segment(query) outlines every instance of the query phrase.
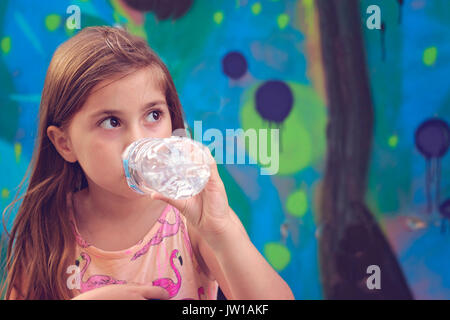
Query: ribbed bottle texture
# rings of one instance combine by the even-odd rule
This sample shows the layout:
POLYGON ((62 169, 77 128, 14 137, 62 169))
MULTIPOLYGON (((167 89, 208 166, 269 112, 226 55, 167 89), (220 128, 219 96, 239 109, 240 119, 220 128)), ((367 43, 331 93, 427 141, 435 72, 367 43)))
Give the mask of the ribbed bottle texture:
POLYGON ((146 138, 135 141, 127 147, 122 156, 123 164, 128 185, 135 191, 141 194, 150 194, 155 191, 169 198, 176 199, 185 199, 194 196, 202 191, 208 181, 210 174, 210 159, 205 146, 187 137, 173 136, 169 138, 146 138))

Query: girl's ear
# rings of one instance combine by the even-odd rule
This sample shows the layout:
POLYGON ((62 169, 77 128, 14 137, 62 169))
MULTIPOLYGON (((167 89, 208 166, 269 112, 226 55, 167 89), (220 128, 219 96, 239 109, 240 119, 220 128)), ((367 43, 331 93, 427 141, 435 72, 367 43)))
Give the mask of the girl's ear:
POLYGON ((53 125, 52 125, 47 128, 47 134, 50 140, 59 154, 67 161, 72 163, 77 161, 77 159, 71 145, 70 139, 64 131, 53 125))

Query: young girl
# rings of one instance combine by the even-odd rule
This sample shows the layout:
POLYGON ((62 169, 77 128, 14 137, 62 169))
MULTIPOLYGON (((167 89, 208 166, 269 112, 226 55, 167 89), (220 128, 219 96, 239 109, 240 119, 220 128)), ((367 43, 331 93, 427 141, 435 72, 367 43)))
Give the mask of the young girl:
POLYGON ((172 79, 165 65, 142 39, 132 36, 122 29, 109 27, 90 27, 82 30, 57 49, 48 68, 41 100, 38 139, 30 167, 32 171, 29 185, 15 219, 9 239, 6 270, 7 274, 4 290, 8 299, 216 299, 219 285, 227 299, 293 299, 292 291, 253 246, 237 216, 229 206, 225 190, 212 155, 211 177, 201 193, 187 200, 170 200, 156 193, 149 196, 140 195, 128 187, 121 161, 121 154, 130 143, 144 137, 170 137, 175 129, 184 129, 183 111, 172 79))

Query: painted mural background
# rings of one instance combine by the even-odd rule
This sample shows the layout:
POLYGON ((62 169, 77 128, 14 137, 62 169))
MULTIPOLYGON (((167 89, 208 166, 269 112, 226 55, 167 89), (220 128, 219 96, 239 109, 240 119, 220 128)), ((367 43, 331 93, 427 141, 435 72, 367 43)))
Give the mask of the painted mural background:
MULTIPOLYGON (((96 25, 122 25, 134 34, 144 37, 167 65, 174 79, 186 116, 186 123, 192 128, 195 121, 202 121, 202 129, 216 128, 225 134, 226 129, 279 128, 281 140, 278 175, 260 175, 260 164, 220 165, 219 171, 226 188, 231 207, 240 217, 254 244, 291 287, 296 299, 322 299, 317 246, 320 226, 316 224, 318 190, 323 174, 326 145, 327 108, 321 64, 316 11, 313 0, 268 0, 264 1, 236 0, 186 0, 169 2, 164 5, 157 1, 92 0, 88 1, 5 1, 0 2, 0 193, 0 207, 2 211, 12 200, 30 161, 35 141, 40 97, 47 68, 56 47, 77 32, 66 27, 67 7, 77 5, 81 11, 81 28, 96 25), (266 101, 276 101, 276 109, 266 101)), ((450 163, 448 154, 450 111, 450 11, 446 0, 360 0, 360 9, 375 118, 367 200, 369 206, 395 253, 415 298, 450 299, 450 163), (371 3, 381 7, 383 27, 380 31, 365 28, 366 9, 371 3)))

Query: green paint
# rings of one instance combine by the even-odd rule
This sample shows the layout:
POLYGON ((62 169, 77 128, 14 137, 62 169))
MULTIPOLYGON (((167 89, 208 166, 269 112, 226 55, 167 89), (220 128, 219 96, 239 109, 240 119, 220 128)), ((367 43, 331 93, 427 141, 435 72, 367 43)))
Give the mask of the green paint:
POLYGON ((199 65, 199 57, 203 57, 205 45, 210 39, 210 35, 215 30, 217 25, 212 17, 213 13, 221 10, 216 1, 205 1, 207 2, 194 1, 191 7, 187 13, 178 19, 158 20, 154 13, 147 13, 144 22, 145 31, 148 36, 148 43, 159 55, 167 66, 174 80, 178 92, 182 92, 184 84, 191 80, 190 76, 192 72, 199 65))
POLYGON ((308 201, 307 196, 305 192, 301 190, 300 190, 291 194, 287 199, 286 204, 286 208, 287 210, 292 216, 300 218, 304 216, 307 211, 308 207, 308 201))
POLYGON ((45 19, 45 24, 46 28, 50 31, 54 31, 60 26, 61 22, 61 18, 59 15, 55 14, 49 14, 45 19))
POLYGON ((271 243, 267 243, 264 247, 264 254, 268 261, 277 271, 281 271, 287 266, 291 259, 291 254, 288 248, 280 243, 273 242, 271 243))
POLYGON ((433 46, 426 49, 423 54, 423 63, 428 66, 435 64, 437 57, 437 52, 438 54, 437 48, 433 46))
POLYGON ((119 13, 120 12, 115 11, 113 14, 113 17, 116 23, 121 25, 125 25, 129 23, 129 22, 128 18, 127 18, 119 13))
POLYGON ((10 193, 8 189, 7 188, 3 188, 1 193, 1 197, 4 199, 8 198, 10 193))
MULTIPOLYGON (((326 110, 324 105, 314 90, 310 87, 295 83, 287 83, 291 88, 294 98, 294 105, 290 113, 281 126, 279 133, 282 146, 279 153, 279 175, 287 175, 295 173, 309 166, 320 163, 323 159, 326 143, 325 133, 326 119, 326 110)), ((267 150, 271 151, 270 128, 274 129, 274 125, 270 126, 268 122, 261 118, 255 107, 254 95, 260 84, 258 84, 248 90, 244 95, 244 101, 246 101, 241 109, 240 119, 242 128, 245 131, 252 128, 257 130, 261 135, 260 129, 267 129, 267 150)), ((259 145, 255 148, 249 148, 248 143, 245 146, 249 155, 259 163, 259 145)))
POLYGON ((288 15, 286 14, 280 14, 277 18, 277 23, 280 29, 284 29, 288 24, 290 19, 288 15))
POLYGON ((119 2, 118 0, 111 0, 110 2, 114 10, 113 16, 115 20, 116 23, 119 23, 128 22, 127 13, 119 2))
POLYGON ((128 14, 124 9, 121 4, 118 0, 111 0, 110 2, 114 10, 113 17, 116 23, 120 24, 121 25, 125 25, 129 33, 133 34, 133 35, 141 37, 147 41, 148 41, 148 36, 145 29, 144 25, 136 25, 133 21, 128 15, 128 14))
POLYGON ((11 37, 7 36, 5 37, 3 37, 1 41, 1 49, 4 54, 6 54, 10 52, 11 48, 11 37))
POLYGON ((259 2, 257 2, 252 5, 251 9, 253 13, 253 14, 257 15, 261 12, 262 8, 261 3, 259 2))
POLYGON ((216 24, 221 24, 224 18, 224 16, 223 12, 219 11, 217 12, 215 12, 213 16, 213 19, 216 24))
POLYGON ((307 9, 312 9, 314 6, 314 0, 303 0, 303 6, 307 9))
POLYGON ((394 135, 390 136, 388 140, 388 144, 391 148, 395 148, 397 146, 398 142, 398 137, 397 135, 394 135))
POLYGON ((14 145, 14 151, 16 159, 16 162, 19 162, 20 160, 20 156, 22 152, 22 148, 21 144, 16 142, 14 145))

